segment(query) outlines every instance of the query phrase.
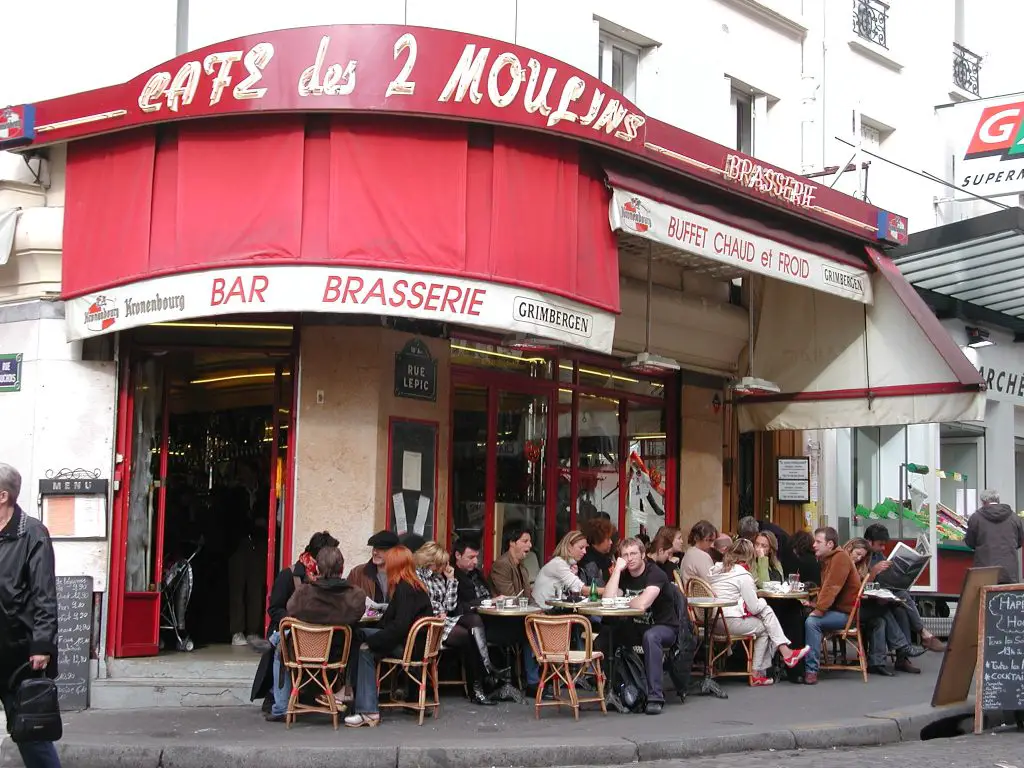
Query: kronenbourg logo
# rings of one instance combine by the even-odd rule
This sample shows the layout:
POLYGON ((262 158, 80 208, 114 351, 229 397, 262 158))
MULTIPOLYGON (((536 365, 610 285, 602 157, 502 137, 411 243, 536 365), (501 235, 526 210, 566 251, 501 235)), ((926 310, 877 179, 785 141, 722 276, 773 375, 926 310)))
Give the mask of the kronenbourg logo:
POLYGON ((987 107, 982 112, 963 160, 968 160, 991 156, 1001 156, 1001 160, 1024 159, 1024 101, 987 107))
POLYGON ((638 197, 633 197, 622 204, 621 216, 623 227, 637 233, 642 233, 646 232, 652 228, 653 224, 651 216, 651 212, 638 197))
POLYGON ((0 140, 10 140, 20 138, 23 134, 24 130, 21 115, 13 109, 9 108, 0 109, 0 140))
POLYGON ((119 316, 119 311, 114 305, 113 300, 100 294, 91 303, 85 313, 84 319, 85 327, 91 332, 101 332, 110 328, 119 316))

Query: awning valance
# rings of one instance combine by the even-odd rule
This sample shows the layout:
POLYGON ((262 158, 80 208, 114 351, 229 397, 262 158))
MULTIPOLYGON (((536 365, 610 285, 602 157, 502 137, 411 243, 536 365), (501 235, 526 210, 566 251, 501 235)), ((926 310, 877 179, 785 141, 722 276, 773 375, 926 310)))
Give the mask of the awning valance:
POLYGON ((792 284, 776 280, 761 280, 755 348, 756 376, 776 382, 783 391, 777 395, 749 396, 741 398, 738 413, 741 431, 856 427, 983 419, 985 403, 981 376, 890 259, 870 247, 866 250, 875 270, 870 277, 873 299, 872 305, 856 304, 821 292, 801 290, 792 284))

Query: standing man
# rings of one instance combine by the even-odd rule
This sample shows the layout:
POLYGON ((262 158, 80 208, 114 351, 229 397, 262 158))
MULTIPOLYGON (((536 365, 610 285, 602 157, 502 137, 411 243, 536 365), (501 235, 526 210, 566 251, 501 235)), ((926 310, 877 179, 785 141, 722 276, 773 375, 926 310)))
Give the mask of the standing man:
MULTIPOLYGON (((9 464, 0 463, 0 693, 9 729, 14 717, 12 706, 15 690, 7 688, 11 675, 27 662, 34 671, 43 671, 52 679, 56 678, 57 600, 53 550, 48 531, 40 522, 24 513, 17 503, 22 481, 20 473, 9 464)), ((26 768, 61 768, 53 742, 25 742, 17 745, 26 768)))
POLYGON ((638 539, 630 538, 622 542, 620 552, 604 591, 605 596, 619 596, 621 589, 640 593, 630 601, 629 607, 649 612, 649 624, 637 626, 642 633, 640 644, 644 651, 644 659, 648 688, 647 715, 660 715, 664 705, 663 681, 664 663, 664 650, 675 646, 680 624, 675 597, 671 591, 672 587, 665 572, 655 563, 645 556, 645 548, 638 539))
POLYGON ((823 632, 843 629, 856 604, 857 595, 860 588, 860 577, 849 554, 838 546, 838 533, 832 526, 816 529, 814 536, 814 552, 821 565, 821 584, 814 609, 805 621, 805 642, 809 650, 805 660, 805 683, 810 686, 817 683, 823 632))
POLYGON ((970 516, 965 541, 966 546, 974 550, 974 567, 1001 566, 999 584, 1019 583, 1021 579, 1020 562, 1020 551, 1024 542, 1024 520, 1017 516, 1009 506, 1001 503, 998 491, 984 490, 981 494, 982 506, 970 516))

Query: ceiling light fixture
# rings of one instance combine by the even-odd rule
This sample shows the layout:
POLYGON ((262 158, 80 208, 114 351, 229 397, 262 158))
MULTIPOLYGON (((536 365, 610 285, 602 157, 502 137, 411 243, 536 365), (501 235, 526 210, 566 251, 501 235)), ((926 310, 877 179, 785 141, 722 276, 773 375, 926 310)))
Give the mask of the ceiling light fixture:
POLYGON ((989 331, 976 327, 967 326, 965 329, 968 340, 967 346, 971 348, 980 348, 989 346, 993 346, 995 342, 991 340, 989 331))

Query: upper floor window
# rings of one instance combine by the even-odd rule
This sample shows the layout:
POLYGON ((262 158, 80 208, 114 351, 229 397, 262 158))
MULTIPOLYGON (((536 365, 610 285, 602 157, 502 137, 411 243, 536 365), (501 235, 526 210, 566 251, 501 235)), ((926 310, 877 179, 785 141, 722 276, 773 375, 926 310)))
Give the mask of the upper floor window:
POLYGON ((887 40, 887 26, 888 14, 890 6, 880 0, 853 0, 853 30, 858 36, 883 47, 888 49, 887 40))
POLYGON ((621 39, 602 32, 600 38, 598 78, 621 93, 631 101, 636 102, 637 77, 640 54, 639 47, 621 39))
POLYGON ((731 92, 730 103, 735 119, 735 138, 732 146, 738 151, 752 156, 755 150, 754 143, 755 128, 754 121, 754 97, 752 93, 745 92, 734 88, 731 92))

